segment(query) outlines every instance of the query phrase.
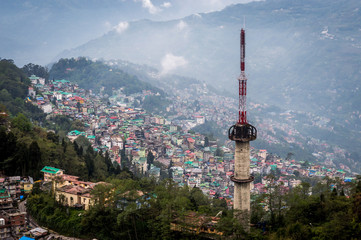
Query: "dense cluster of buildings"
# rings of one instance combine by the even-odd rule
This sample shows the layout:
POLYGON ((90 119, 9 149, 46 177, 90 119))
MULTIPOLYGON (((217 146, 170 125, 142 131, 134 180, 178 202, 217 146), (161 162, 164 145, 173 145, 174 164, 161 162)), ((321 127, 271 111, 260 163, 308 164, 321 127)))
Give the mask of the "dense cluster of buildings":
MULTIPOLYGON (((153 115, 140 108, 136 108, 137 102, 142 101, 149 96, 158 94, 147 91, 131 95, 125 95, 122 90, 114 91, 114 95, 109 97, 107 101, 102 100, 101 94, 93 94, 92 91, 79 88, 77 84, 64 80, 55 80, 43 85, 39 81, 28 90, 32 101, 47 112, 49 117, 57 115, 63 115, 82 122, 82 128, 68 132, 68 138, 73 140, 80 136, 86 137, 91 143, 95 150, 109 151, 112 160, 121 164, 121 151, 124 150, 126 155, 131 161, 132 170, 141 173, 158 178, 168 176, 181 185, 198 186, 205 194, 232 199, 234 183, 229 180, 234 170, 234 150, 232 144, 226 144, 226 146, 217 146, 216 141, 208 141, 204 135, 188 130, 210 119, 226 130, 233 117, 226 113, 231 110, 221 106, 231 106, 235 103, 231 98, 223 97, 218 98, 208 93, 205 87, 201 84, 196 84, 188 90, 181 93, 174 90, 174 98, 168 109, 170 117, 165 117, 153 115), (190 100, 191 96, 198 96, 198 102, 190 100), (148 157, 151 152, 155 160, 150 162, 148 157), (33 95, 34 87, 38 93, 33 95)), ((278 179, 286 186, 293 187, 299 184, 298 176, 328 176, 332 178, 336 176, 346 180, 346 171, 342 169, 328 168, 315 165, 308 165, 297 162, 291 159, 286 160, 279 157, 268 154, 266 150, 251 149, 251 171, 254 175, 265 176, 273 171, 284 177, 278 179)), ((267 184, 266 179, 256 179, 252 191, 259 194, 267 184)), ((64 188, 64 191, 72 192, 71 189, 64 188)), ((80 201, 73 199, 74 204, 80 201)), ((77 181, 74 176, 73 182, 77 181)))
POLYGON ((18 239, 21 235, 22 232, 26 231, 26 212, 21 212, 18 208, 18 201, 28 194, 32 189, 33 183, 33 179, 30 177, 10 176, 12 177, 6 177, 0 178, 0 239, 18 239))

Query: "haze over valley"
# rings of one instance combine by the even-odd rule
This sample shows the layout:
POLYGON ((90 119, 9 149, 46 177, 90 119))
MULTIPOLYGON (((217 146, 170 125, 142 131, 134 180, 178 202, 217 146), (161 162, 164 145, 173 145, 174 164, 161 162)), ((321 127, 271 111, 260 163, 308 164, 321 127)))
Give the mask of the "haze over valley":
POLYGON ((133 239, 360 239, 361 233, 361 13, 359 0, 79 0, 37 1, 33 0, 0 1, 0 239, 133 239))

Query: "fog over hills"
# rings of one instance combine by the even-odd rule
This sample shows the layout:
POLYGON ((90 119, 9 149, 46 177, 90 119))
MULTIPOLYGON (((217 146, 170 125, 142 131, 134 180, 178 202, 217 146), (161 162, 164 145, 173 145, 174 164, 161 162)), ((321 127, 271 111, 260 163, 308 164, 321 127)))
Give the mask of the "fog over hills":
POLYGON ((117 25, 125 21, 134 21, 142 19, 148 19, 160 21, 183 17, 196 12, 207 12, 219 10, 232 3, 248 2, 253 0, 199 0, 195 1, 191 0, 53 0, 49 1, 27 0, 14 0, 8 1, 0 1, 0 57, 13 59, 18 66, 22 66, 30 62, 45 65, 49 63, 58 54, 65 49, 69 49, 74 48, 90 40, 101 36, 111 30, 116 28, 117 25))
POLYGON ((212 84, 217 87, 233 90, 237 83, 236 79, 239 73, 239 31, 243 24, 243 17, 246 17, 246 70, 249 77, 249 94, 260 101, 266 102, 293 109, 314 111, 337 118, 354 111, 361 102, 357 87, 360 83, 361 55, 361 16, 358 0, 307 1, 268 0, 263 2, 253 2, 246 4, 232 5, 220 11, 203 14, 195 14, 182 19, 167 21, 157 21, 143 20, 132 22, 122 22, 114 29, 101 37, 90 41, 76 48, 63 52, 60 57, 88 56, 93 58, 114 59, 122 59, 141 64, 145 64, 158 68, 163 74, 174 73, 196 78, 212 84))

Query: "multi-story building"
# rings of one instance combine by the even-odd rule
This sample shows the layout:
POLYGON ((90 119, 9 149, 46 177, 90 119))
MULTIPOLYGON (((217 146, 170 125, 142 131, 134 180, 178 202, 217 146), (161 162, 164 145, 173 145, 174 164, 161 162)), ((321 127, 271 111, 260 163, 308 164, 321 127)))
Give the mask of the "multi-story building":
POLYGON ((63 170, 56 168, 48 166, 46 166, 40 171, 44 173, 44 181, 47 182, 52 181, 55 177, 63 175, 64 171, 65 170, 63 170))
POLYGON ((11 238, 11 226, 10 222, 6 216, 3 216, 0 212, 0 239, 4 239, 11 238))
POLYGON ((6 190, 8 189, 2 188, 4 189, 0 189, 0 210, 5 210, 14 208, 13 207, 13 200, 8 191, 6 190))

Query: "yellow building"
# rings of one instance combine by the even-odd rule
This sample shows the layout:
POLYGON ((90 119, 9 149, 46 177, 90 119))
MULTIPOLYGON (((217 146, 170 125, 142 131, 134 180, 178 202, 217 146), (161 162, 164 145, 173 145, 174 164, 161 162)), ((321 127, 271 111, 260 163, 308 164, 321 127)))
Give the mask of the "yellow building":
MULTIPOLYGON (((66 206, 84 208, 82 209, 88 210, 93 203, 91 192, 96 185, 103 182, 96 183, 83 181, 80 181, 78 176, 74 176, 65 174, 63 170, 52 167, 46 166, 40 171, 44 173, 44 181, 48 182, 52 181, 53 188, 55 195, 56 200, 62 205, 66 206)), ((25 190, 25 184, 24 187, 25 190)))
POLYGON ((66 206, 75 207, 80 207, 85 209, 86 210, 90 209, 89 208, 93 203, 90 193, 92 189, 90 188, 86 188, 79 186, 70 185, 66 185, 56 189, 55 194, 56 200, 61 204, 66 206))
POLYGON ((23 188, 24 193, 29 193, 31 192, 33 188, 33 184, 29 182, 22 182, 21 184, 22 190, 23 188))

